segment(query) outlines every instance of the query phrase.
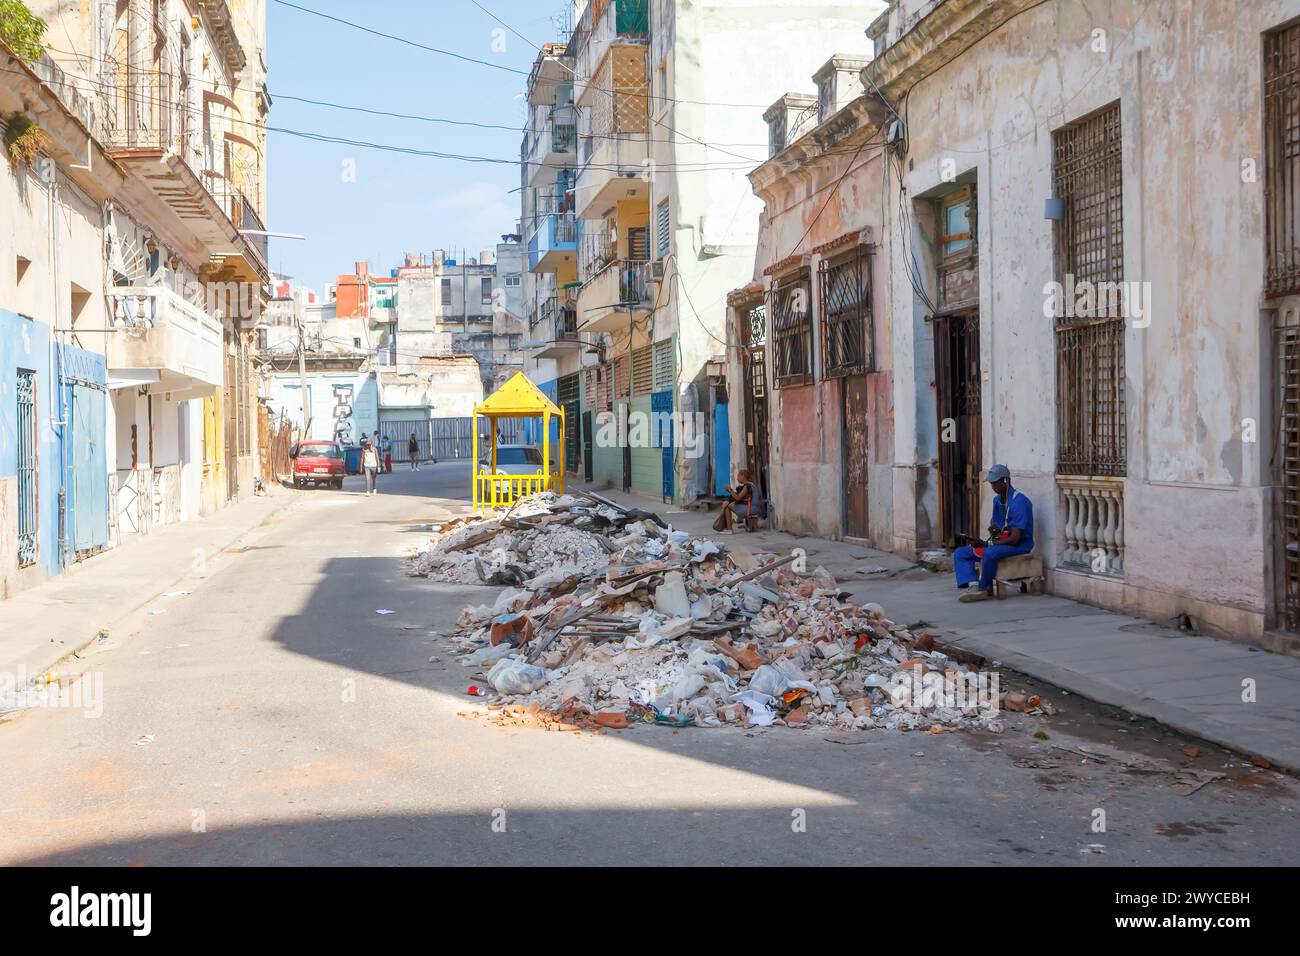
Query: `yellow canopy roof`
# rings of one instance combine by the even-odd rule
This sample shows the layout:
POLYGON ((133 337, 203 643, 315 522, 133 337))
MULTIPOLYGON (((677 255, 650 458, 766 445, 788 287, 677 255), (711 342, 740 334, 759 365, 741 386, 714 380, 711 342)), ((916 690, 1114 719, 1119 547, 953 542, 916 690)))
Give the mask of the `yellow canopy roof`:
POLYGON ((539 416, 545 414, 560 415, 561 411, 523 372, 517 372, 501 386, 483 401, 475 406, 475 413, 494 416, 523 417, 539 416))

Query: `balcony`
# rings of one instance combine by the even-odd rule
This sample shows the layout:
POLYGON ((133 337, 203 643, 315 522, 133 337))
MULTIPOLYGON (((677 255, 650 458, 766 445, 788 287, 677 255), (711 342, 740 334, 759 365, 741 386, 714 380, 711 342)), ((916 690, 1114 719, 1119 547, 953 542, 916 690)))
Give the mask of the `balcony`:
POLYGON ((609 138, 590 140, 591 146, 589 157, 578 173, 575 190, 575 209, 578 219, 596 219, 607 215, 619 201, 634 198, 650 199, 650 183, 647 179, 649 151, 648 133, 631 133, 609 138))
POLYGON ((580 101, 593 89, 592 82, 598 67, 611 47, 620 44, 649 44, 649 0, 590 0, 570 39, 566 52, 576 63, 578 79, 575 83, 575 98, 580 101))
POLYGON ((650 262, 642 260, 623 260, 612 261, 586 281, 579 290, 577 303, 578 333, 625 331, 632 320, 647 316, 653 307, 649 281, 650 262))
POLYGON ((571 105, 552 108, 542 129, 529 134, 525 151, 526 176, 525 181, 528 186, 537 186, 543 181, 554 180, 556 171, 573 167, 576 159, 577 139, 576 108, 571 105))
POLYGON ((571 212, 539 213, 536 225, 528 240, 529 270, 535 273, 555 273, 562 263, 575 262, 577 250, 576 220, 571 212))
POLYGON ((570 353, 581 345, 577 329, 577 316, 576 305, 567 294, 549 297, 541 306, 538 330, 544 335, 550 334, 551 338, 544 346, 535 352, 535 358, 556 358, 570 353))
MULTIPOLYGON (((187 101, 179 76, 159 71, 140 71, 132 74, 132 96, 110 90, 100 95, 100 139, 113 159, 135 176, 122 190, 131 199, 142 203, 149 197, 169 208, 221 266, 226 278, 262 283, 269 281, 266 235, 246 235, 239 230, 266 230, 255 205, 260 164, 256 144, 231 132, 220 136, 194 118, 200 113, 187 101)), ((227 96, 204 90, 205 114, 225 123, 237 122, 238 107, 227 96)))
POLYGON ((107 338, 106 358, 111 378, 126 384, 157 384, 167 391, 205 395, 223 384, 223 332, 221 324, 199 308, 166 287, 111 287, 109 296, 112 313, 112 331, 107 338))

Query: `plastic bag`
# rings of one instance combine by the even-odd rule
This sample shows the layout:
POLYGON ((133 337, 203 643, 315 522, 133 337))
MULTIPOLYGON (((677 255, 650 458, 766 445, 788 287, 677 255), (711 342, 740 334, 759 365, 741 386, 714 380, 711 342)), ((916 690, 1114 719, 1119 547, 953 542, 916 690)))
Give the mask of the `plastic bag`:
POLYGON ((499 693, 512 695, 530 693, 544 686, 550 679, 548 672, 542 667, 528 664, 517 658, 501 658, 489 673, 488 680, 499 693))
POLYGON ((749 681, 748 688, 753 691, 772 697, 778 697, 788 688, 789 682, 785 675, 771 665, 765 664, 755 670, 749 681))
POLYGON ((473 666, 479 666, 492 663, 493 664, 515 651, 514 647, 507 643, 503 643, 495 646, 488 646, 477 649, 466 658, 464 663, 473 666))

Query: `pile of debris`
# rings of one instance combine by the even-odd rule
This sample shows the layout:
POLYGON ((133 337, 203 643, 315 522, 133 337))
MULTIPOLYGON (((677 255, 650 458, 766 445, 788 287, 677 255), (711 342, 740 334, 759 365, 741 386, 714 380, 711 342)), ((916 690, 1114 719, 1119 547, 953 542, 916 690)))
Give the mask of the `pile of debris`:
POLYGON ((463 609, 454 641, 461 662, 479 673, 470 694, 495 692, 494 719, 557 729, 616 728, 642 720, 676 727, 733 724, 942 731, 969 725, 999 731, 997 674, 974 673, 933 648, 933 638, 889 621, 880 605, 849 603, 832 575, 821 567, 808 571, 802 551, 781 556, 720 544, 673 529, 658 516, 585 491, 576 496, 543 493, 519 500, 508 512, 461 517, 441 525, 427 548, 411 555, 410 573, 439 581, 503 586, 495 603, 463 609))

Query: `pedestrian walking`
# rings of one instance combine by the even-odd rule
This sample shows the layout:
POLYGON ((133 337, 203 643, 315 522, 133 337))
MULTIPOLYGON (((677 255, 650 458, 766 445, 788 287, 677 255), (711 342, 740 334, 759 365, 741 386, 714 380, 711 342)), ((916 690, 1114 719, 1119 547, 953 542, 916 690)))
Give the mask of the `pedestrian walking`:
POLYGON ((390 436, 385 435, 383 439, 383 452, 385 473, 392 474, 392 456, 393 442, 390 436))
POLYGON ((369 438, 363 437, 362 442, 361 465, 366 478, 366 495, 377 495, 377 476, 380 465, 379 452, 369 438))
POLYGON ((419 471, 420 460, 419 453, 419 442, 416 433, 413 432, 408 442, 408 453, 412 471, 419 471))

